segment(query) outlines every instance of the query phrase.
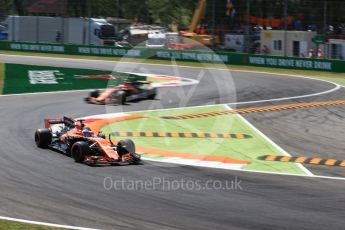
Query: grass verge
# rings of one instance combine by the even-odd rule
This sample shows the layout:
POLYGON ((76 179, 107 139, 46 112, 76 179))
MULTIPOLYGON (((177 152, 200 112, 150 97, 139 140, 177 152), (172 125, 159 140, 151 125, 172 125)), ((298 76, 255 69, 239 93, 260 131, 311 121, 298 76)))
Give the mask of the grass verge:
POLYGON ((62 228, 58 228, 42 226, 30 224, 28 224, 17 222, 4 220, 0 220, 0 229, 7 230, 62 230, 62 228))

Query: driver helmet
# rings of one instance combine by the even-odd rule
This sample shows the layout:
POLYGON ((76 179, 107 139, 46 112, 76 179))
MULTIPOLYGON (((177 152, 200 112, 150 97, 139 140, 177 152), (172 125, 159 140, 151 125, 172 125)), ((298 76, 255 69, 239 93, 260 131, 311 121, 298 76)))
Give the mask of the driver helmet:
POLYGON ((76 129, 81 130, 84 128, 84 124, 83 124, 80 122, 75 122, 74 124, 76 129))
POLYGON ((92 134, 89 128, 84 128, 82 132, 83 134, 83 136, 87 137, 91 137, 92 135, 92 134))

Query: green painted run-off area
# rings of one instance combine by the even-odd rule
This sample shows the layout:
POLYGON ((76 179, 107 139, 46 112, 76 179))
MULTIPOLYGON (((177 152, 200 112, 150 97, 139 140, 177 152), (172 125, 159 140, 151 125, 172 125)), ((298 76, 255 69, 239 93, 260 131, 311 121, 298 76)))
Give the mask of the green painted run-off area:
MULTIPOLYGON (((202 107, 164 110, 160 111, 142 112, 133 113, 143 115, 146 117, 141 119, 136 119, 113 123, 103 128, 103 132, 108 134, 114 132, 129 132, 133 131, 150 132, 193 132, 198 133, 202 132, 215 133, 239 133, 251 135, 253 137, 246 139, 202 138, 154 137, 129 137, 135 141, 136 145, 145 147, 192 154, 198 154, 210 156, 223 156, 235 159, 249 161, 250 163, 241 169, 254 170, 269 172, 299 174, 306 174, 295 163, 277 162, 272 162, 259 160, 258 157, 266 154, 281 155, 285 155, 244 122, 239 115, 226 115, 183 120, 173 120, 161 119, 162 116, 167 116, 222 111, 227 109, 222 105, 202 107)), ((144 153, 144 157, 157 157, 157 155, 151 155, 148 153, 144 153)), ((164 159, 164 156, 159 157, 164 159)))
POLYGON ((107 71, 103 71, 87 69, 82 69, 66 68, 46 66, 38 66, 14 64, 5 64, 0 66, 0 89, 3 88, 3 94, 16 94, 21 93, 44 92, 59 91, 104 88, 111 85, 118 85, 125 79, 133 79, 146 80, 146 76, 124 73, 107 71), (118 77, 115 79, 109 79, 109 77, 118 77), (2 77, 1 73, 5 73, 2 77))

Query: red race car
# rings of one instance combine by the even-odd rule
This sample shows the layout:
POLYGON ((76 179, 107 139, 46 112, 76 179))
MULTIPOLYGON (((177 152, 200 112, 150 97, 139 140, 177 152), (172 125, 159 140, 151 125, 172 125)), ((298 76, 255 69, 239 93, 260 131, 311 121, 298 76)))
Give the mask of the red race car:
POLYGON ((149 99, 154 100, 157 94, 157 88, 153 87, 151 83, 147 81, 126 81, 122 84, 112 88, 108 88, 103 91, 97 90, 91 92, 89 97, 85 98, 86 102, 94 104, 126 104, 128 101, 142 99, 149 99))
POLYGON ((76 162, 85 163, 90 165, 105 164, 138 164, 141 160, 141 156, 135 152, 135 145, 133 141, 129 139, 121 140, 115 145, 111 140, 109 135, 108 140, 103 133, 94 134, 90 128, 86 127, 83 120, 75 120, 64 116, 63 119, 45 119, 45 128, 36 130, 34 137, 37 146, 41 148, 51 148, 72 157, 76 162))

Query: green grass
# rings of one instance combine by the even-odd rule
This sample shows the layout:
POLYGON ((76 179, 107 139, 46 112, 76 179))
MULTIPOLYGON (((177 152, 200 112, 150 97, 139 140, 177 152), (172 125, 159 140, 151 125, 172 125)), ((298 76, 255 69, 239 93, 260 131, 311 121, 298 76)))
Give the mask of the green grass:
POLYGON ((3 230, 62 230, 62 228, 57 228, 42 226, 30 224, 26 224, 18 222, 9 221, 5 220, 0 220, 0 229, 3 230))
POLYGON ((155 137, 131 137, 138 146, 142 146, 185 153, 199 154, 213 156, 225 156, 237 159, 246 160, 252 162, 243 169, 298 174, 304 174, 302 170, 294 163, 272 162, 257 160, 259 156, 271 154, 282 155, 282 153, 258 134, 246 124, 241 119, 238 115, 227 115, 183 120, 161 119, 160 116, 168 116, 192 113, 199 113, 215 111, 223 111, 226 109, 221 105, 215 106, 167 110, 135 113, 144 115, 146 118, 114 123, 108 126, 104 127, 103 132, 108 133, 114 131, 121 131, 176 132, 197 132, 220 133, 239 133, 251 135, 254 138, 246 139, 228 139, 206 138, 189 138, 155 137))
POLYGON ((340 85, 345 86, 345 77, 314 77, 317 79, 326 80, 331 82, 336 83, 340 85))

